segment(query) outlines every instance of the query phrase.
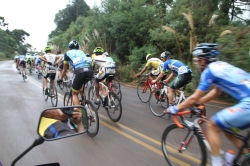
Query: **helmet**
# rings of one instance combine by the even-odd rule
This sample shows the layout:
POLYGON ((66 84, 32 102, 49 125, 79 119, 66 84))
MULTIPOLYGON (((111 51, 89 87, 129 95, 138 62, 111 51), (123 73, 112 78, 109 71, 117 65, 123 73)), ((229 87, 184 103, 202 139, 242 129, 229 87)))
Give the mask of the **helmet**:
POLYGON ((50 51, 51 51, 51 48, 47 46, 47 47, 44 48, 44 50, 45 52, 50 51))
POLYGON ((58 49, 57 54, 61 54, 61 51, 59 50, 58 49))
POLYGON ((85 56, 90 57, 90 54, 88 53, 85 54, 87 55, 85 56))
POLYGON ((28 53, 27 52, 26 56, 30 56, 32 54, 28 53))
POLYGON ((79 49, 79 45, 77 41, 75 40, 71 41, 68 45, 68 48, 73 49, 79 49))
POLYGON ((152 57, 152 54, 147 54, 146 58, 146 62, 151 55, 152 57))
POLYGON ((207 60, 209 61, 207 62, 212 62, 216 61, 216 57, 221 53, 218 50, 218 45, 215 43, 201 43, 197 45, 194 49, 192 53, 192 55, 198 58, 203 58, 207 60))
POLYGON ((101 47, 96 47, 93 52, 97 55, 101 55, 104 51, 105 50, 101 47))
POLYGON ((106 52, 103 54, 107 57, 109 57, 109 54, 110 53, 106 52))
POLYGON ((171 59, 171 53, 167 51, 163 52, 162 52, 160 56, 162 58, 163 58, 171 59))

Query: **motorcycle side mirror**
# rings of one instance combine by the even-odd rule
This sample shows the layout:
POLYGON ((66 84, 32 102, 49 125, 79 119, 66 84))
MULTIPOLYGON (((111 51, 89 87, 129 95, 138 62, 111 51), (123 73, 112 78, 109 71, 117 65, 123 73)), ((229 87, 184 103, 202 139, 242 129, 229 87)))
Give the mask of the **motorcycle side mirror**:
POLYGON ((49 141, 55 140, 59 139, 73 136, 85 133, 86 132, 88 127, 86 110, 81 106, 69 106, 65 107, 60 107, 55 108, 55 107, 47 109, 41 113, 37 131, 39 136, 43 138, 44 140, 49 141))
MULTIPOLYGON (((18 160, 19 160, 27 153, 33 148, 41 144, 45 141, 52 141, 65 138, 82 134, 88 131, 88 119, 86 109, 82 106, 68 106, 66 107, 55 107, 49 108, 43 111, 40 116, 37 130, 38 136, 30 147, 28 148, 22 153, 12 162, 11 166, 14 166, 18 160)), ((38 165, 41 166, 57 166, 60 164, 58 163, 50 163, 52 164, 48 164, 38 165)))

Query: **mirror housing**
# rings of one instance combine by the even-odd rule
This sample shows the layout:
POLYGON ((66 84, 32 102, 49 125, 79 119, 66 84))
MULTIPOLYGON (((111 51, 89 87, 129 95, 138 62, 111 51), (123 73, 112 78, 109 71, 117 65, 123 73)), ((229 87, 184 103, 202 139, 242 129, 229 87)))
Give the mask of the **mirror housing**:
POLYGON ((40 137, 47 141, 51 141, 55 140, 69 137, 79 135, 85 133, 88 129, 88 119, 86 109, 82 106, 68 106, 64 107, 55 107, 49 108, 45 110, 41 113, 38 125, 37 132, 40 137))

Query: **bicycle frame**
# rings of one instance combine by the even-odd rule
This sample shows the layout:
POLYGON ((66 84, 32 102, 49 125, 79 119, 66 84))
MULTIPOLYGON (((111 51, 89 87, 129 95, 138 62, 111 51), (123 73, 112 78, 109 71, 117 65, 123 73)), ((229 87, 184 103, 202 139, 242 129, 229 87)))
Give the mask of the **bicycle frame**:
MULTIPOLYGON (((204 130, 201 125, 204 123, 209 122, 209 120, 204 117, 194 119, 193 123, 185 119, 184 114, 183 115, 179 115, 182 121, 190 131, 185 138, 181 143, 180 147, 178 148, 179 152, 186 149, 191 141, 193 137, 194 132, 198 133, 198 134, 205 146, 207 150, 211 153, 211 147, 208 141, 207 136, 204 130)), ((243 145, 239 150, 232 164, 234 165, 232 166, 240 166, 240 164, 236 162, 241 158, 242 152, 246 147, 250 152, 248 141, 250 137, 250 130, 246 136, 243 136, 232 131, 228 129, 225 130, 223 130, 223 131, 228 133, 243 141, 244 144, 243 145)), ((179 128, 184 128, 186 127, 182 125, 178 122, 176 114, 175 116, 174 114, 173 119, 174 121, 179 128)), ((220 150, 220 154, 224 154, 224 152, 221 148, 220 150)))

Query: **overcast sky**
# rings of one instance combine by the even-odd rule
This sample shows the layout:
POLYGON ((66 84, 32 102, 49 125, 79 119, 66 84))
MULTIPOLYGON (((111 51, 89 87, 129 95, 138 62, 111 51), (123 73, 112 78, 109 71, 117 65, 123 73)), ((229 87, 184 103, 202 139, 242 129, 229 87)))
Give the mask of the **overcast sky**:
MULTIPOLYGON (((64 9, 70 0, 0 0, 0 16, 4 17, 6 23, 9 23, 9 30, 18 29, 22 29, 29 33, 30 37, 27 38, 27 42, 31 44, 35 48, 40 51, 44 49, 48 40, 48 36, 53 29, 57 28, 54 22, 55 14, 60 10, 64 9)), ((85 0, 86 3, 92 8, 94 4, 100 6, 100 0, 85 0)), ((0 27, 4 30, 6 28, 0 27)))

